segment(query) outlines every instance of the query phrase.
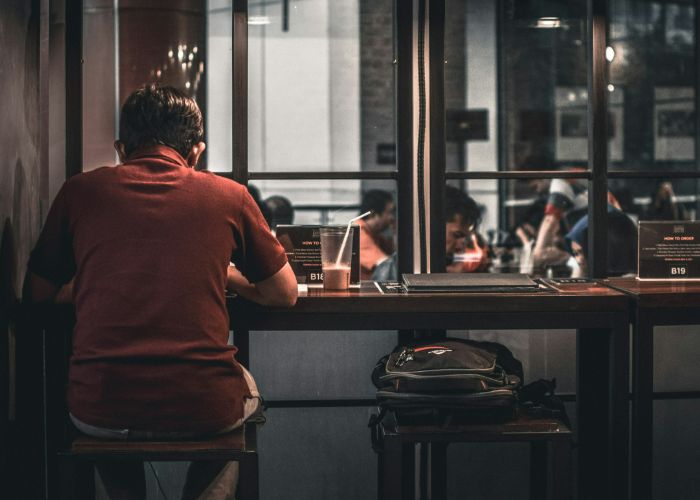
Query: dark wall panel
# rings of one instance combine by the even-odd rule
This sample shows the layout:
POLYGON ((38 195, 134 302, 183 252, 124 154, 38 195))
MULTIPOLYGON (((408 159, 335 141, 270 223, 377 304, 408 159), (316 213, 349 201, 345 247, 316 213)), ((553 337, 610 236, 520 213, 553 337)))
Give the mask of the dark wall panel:
POLYGON ((261 393, 267 400, 292 399, 340 399, 373 398, 376 393, 369 376, 378 359, 396 346, 397 336, 396 331, 324 331, 320 332, 251 332, 251 372, 256 379, 261 393))
POLYGON ((0 6, 0 44, 4 59, 0 67, 0 114, 2 121, 0 128, 0 252, 1 259, 0 278, 0 476, 3 494, 12 497, 14 481, 18 471, 13 469, 17 461, 12 457, 13 439, 15 385, 13 369, 14 349, 14 336, 7 309, 18 297, 29 252, 37 236, 41 218, 40 126, 39 83, 40 1, 3 0, 0 6))
MULTIPOLYGON (((16 249, 16 262, 18 270, 24 269, 30 248, 34 242, 40 222, 39 109, 39 1, 3 0, 0 10, 0 45, 3 49, 3 63, 0 67, 0 86, 2 93, 0 108, 3 124, 0 130, 0 219, 4 223, 7 219, 11 221, 16 249)), ((23 273, 18 271, 15 277, 15 286, 18 290, 23 273)))
POLYGON ((366 425, 372 408, 302 408, 298 409, 272 409, 267 412, 268 421, 258 435, 260 456, 261 498, 268 500, 311 499, 353 500, 376 498, 376 456, 372 450, 369 430, 366 425))

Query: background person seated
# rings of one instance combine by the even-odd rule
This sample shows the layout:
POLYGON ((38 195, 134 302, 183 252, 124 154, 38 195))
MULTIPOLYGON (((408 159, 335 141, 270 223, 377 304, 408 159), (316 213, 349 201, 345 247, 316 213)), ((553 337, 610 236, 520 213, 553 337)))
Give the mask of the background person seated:
MULTIPOLYGON (((629 216, 609 205, 608 210, 608 222, 607 235, 608 239, 607 254, 607 277, 635 274, 637 269, 637 226, 629 216)), ((565 238, 570 252, 578 263, 578 268, 571 277, 580 277, 588 275, 587 262, 588 252, 587 248, 589 220, 587 214, 577 222, 565 238)))
MULTIPOLYGON (((539 228, 532 253, 532 261, 531 272, 538 275, 545 275, 548 269, 557 269, 557 274, 566 272, 566 264, 570 256, 563 237, 587 212, 588 202, 587 181, 582 179, 553 179, 550 185, 548 201, 545 210, 545 215, 539 228)), ((620 206, 612 193, 608 192, 608 204, 619 210, 620 206)))
POLYGON ((393 198, 389 192, 375 189, 365 192, 362 199, 360 210, 360 215, 371 210, 371 214, 358 222, 360 229, 360 263, 362 280, 371 279, 373 271, 378 264, 386 260, 394 252, 393 231, 395 224, 395 205, 393 198))
MULTIPOLYGON (((474 272, 487 269, 489 263, 487 253, 482 246, 483 239, 480 240, 475 230, 481 219, 481 213, 475 201, 463 192, 453 186, 446 186, 445 193, 446 239, 446 272, 474 272), (464 257, 471 256, 470 260, 464 257)), ((396 281, 398 277, 396 254, 394 253, 391 257, 377 265, 372 275, 373 281, 396 281)))
POLYGON ((273 195, 265 199, 264 202, 270 215, 270 225, 272 232, 276 231, 276 227, 281 224, 284 225, 293 224, 294 218, 294 209, 290 200, 285 197, 277 195, 273 195))
POLYGON ((644 214, 644 220, 672 221, 683 221, 691 219, 682 203, 677 202, 671 182, 661 182, 652 196, 652 202, 648 207, 644 214))
POLYGON ((446 271, 455 273, 476 272, 487 271, 490 261, 488 254, 488 249, 484 239, 478 234, 477 229, 481 219, 481 212, 476 202, 464 192, 452 186, 446 186, 445 195, 446 235, 446 271))

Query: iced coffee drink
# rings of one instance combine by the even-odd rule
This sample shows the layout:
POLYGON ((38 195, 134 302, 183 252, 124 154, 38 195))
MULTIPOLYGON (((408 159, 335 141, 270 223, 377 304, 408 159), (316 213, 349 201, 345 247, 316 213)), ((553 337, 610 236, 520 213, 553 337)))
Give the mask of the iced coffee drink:
POLYGON ((335 266, 331 267, 327 267, 323 268, 323 281, 324 289, 335 290, 349 289, 350 279, 350 272, 351 270, 349 266, 342 266, 338 267, 335 266))
POLYGON ((324 277, 323 280, 324 289, 333 290, 344 290, 348 289, 350 284, 351 264, 351 257, 352 237, 354 228, 350 226, 346 228, 325 226, 320 228, 321 258, 322 269, 324 277))

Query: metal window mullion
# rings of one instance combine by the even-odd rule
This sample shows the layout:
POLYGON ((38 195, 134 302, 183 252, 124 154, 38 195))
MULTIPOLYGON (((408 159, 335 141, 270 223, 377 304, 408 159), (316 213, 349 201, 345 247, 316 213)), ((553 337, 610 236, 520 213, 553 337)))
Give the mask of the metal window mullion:
POLYGON ((592 177, 589 181, 588 206, 589 225, 588 238, 588 276, 596 278, 606 277, 607 272, 607 160, 608 143, 607 124, 607 62, 605 58, 605 51, 607 42, 606 25, 607 21, 606 8, 606 0, 587 0, 587 11, 588 33, 587 41, 588 63, 588 157, 589 167, 592 177))
POLYGON ((430 180, 430 196, 428 213, 430 217, 430 232, 429 236, 430 254, 430 272, 445 272, 446 259, 445 252, 445 211, 444 202, 445 180, 445 118, 444 75, 445 69, 444 58, 445 4, 444 0, 430 0, 429 5, 428 25, 429 41, 429 72, 430 84, 429 88, 430 112, 429 128, 430 180))
MULTIPOLYGON (((497 159, 499 172, 508 170, 509 155, 507 145, 507 128, 505 75, 506 63, 504 59, 505 55, 503 38, 504 34, 505 5, 503 0, 498 0, 496 19, 496 54, 497 74, 496 78, 497 94, 497 109, 495 113, 496 117, 497 137, 497 159)), ((510 227, 507 210, 503 203, 498 202, 498 214, 499 228, 506 228, 510 227)), ((499 200, 507 200, 509 193, 507 184, 499 181, 498 186, 499 200)))
POLYGON ((413 77, 413 1, 394 0, 395 86, 396 160, 398 176, 397 189, 397 233, 398 247, 397 252, 398 274, 413 272, 413 234, 414 230, 413 213, 413 187, 412 176, 413 154, 413 77))
POLYGON ((592 179, 592 174, 587 171, 548 171, 473 171, 457 172, 451 171, 445 173, 446 179, 487 179, 510 180, 533 179, 552 179, 556 178, 577 179, 592 179))
POLYGON ((247 156, 248 144, 248 121, 247 110, 248 90, 247 86, 248 74, 248 27, 247 23, 248 11, 248 0, 233 0, 232 7, 232 135, 232 163, 231 172, 234 180, 247 186, 248 178, 248 160, 247 156))
MULTIPOLYGON (((695 70, 694 106, 695 120, 695 161, 696 173, 700 175, 700 65, 698 62, 698 57, 700 54, 700 0, 696 0, 695 5, 694 18, 695 22, 694 26, 695 30, 694 32, 695 70)), ((700 197, 697 198, 695 206, 695 219, 697 220, 700 213, 700 197)), ((700 190, 700 178, 695 185, 696 195, 700 190)))
POLYGON ((396 180, 398 175, 397 171, 299 171, 281 172, 248 172, 248 180, 396 180))
POLYGON ((687 171, 667 171, 659 170, 645 171, 641 170, 621 171, 608 171, 607 175, 608 179, 672 179, 684 179, 688 178, 693 179, 700 179, 700 166, 697 170, 687 171))
POLYGON ((82 72, 83 44, 83 0, 65 0, 65 141, 65 157, 66 179, 82 172, 83 146, 83 76, 82 72))

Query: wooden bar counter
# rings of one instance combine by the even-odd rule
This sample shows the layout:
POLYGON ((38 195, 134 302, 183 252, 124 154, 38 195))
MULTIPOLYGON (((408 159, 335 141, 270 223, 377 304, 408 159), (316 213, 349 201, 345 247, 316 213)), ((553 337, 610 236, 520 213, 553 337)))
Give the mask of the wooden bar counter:
MULTIPOLYGON (((239 348, 238 360, 247 365, 249 358, 249 332, 257 330, 319 330, 387 330, 502 329, 521 330, 544 329, 577 329, 577 398, 579 499, 626 499, 628 491, 628 439, 629 295, 595 283, 555 285, 558 289, 536 293, 494 293, 382 294, 373 283, 363 283, 361 288, 340 292, 312 289, 301 294, 296 305, 288 309, 264 307, 233 297, 226 298, 235 341, 239 348)), ((70 351, 70 333, 74 319, 72 307, 63 305, 25 311, 24 326, 17 336, 18 382, 22 390, 17 399, 18 418, 23 435, 32 437, 24 443, 21 462, 28 465, 27 486, 43 492, 59 479, 53 452, 60 447, 67 430, 65 395, 66 366, 70 351), (35 478, 37 468, 41 471, 40 479, 35 478)), ((367 373, 358 373, 357 377, 368 377, 367 373)))

